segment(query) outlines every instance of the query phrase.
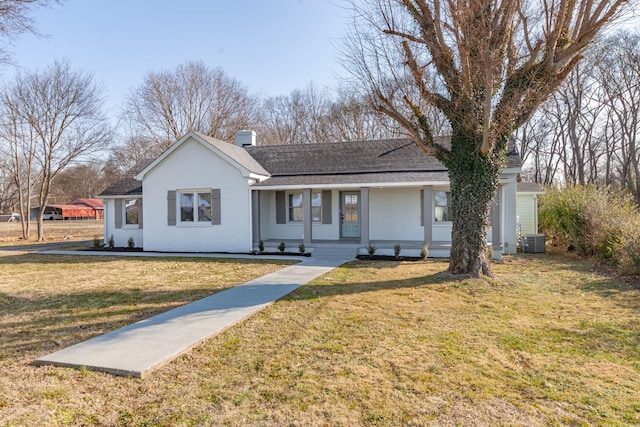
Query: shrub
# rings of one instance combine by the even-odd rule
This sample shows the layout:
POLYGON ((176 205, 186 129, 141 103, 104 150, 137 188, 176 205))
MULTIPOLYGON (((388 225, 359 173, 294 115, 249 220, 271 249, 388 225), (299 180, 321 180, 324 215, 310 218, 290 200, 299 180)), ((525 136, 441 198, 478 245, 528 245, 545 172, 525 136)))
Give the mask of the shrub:
POLYGON ((562 190, 550 189, 540 200, 539 220, 541 230, 546 234, 548 242, 563 246, 570 250, 574 249, 582 256, 595 256, 602 260, 617 265, 626 272, 640 271, 640 244, 635 242, 640 228, 638 211, 629 195, 620 192, 616 193, 607 188, 599 189, 594 186, 572 186, 562 190))
POLYGON ((258 249, 260 253, 263 253, 264 251, 264 243, 262 239, 260 239, 258 243, 258 249))
POLYGON ((282 240, 278 246, 278 250, 282 253, 284 253, 286 246, 285 242, 283 241, 282 240))
POLYGON ((637 237, 640 236, 640 213, 630 217, 625 226, 624 230, 621 234, 619 239, 614 247, 614 256, 618 263, 618 268, 620 272, 627 274, 640 274, 640 239, 637 237))
POLYGON ((130 236, 127 242, 127 247, 131 249, 135 248, 135 241, 133 237, 134 236, 130 236))
POLYGON ((300 243, 298 246, 298 247, 300 254, 304 254, 305 250, 305 246, 304 243, 300 243))
POLYGON ((377 249, 374 243, 375 242, 369 242, 368 246, 367 247, 367 251, 370 257, 372 257, 375 253, 377 249))
POLYGON ((93 247, 95 248, 99 248, 102 246, 102 242, 99 236, 95 235, 94 234, 93 241, 93 247))
POLYGON ((115 246, 115 240, 113 234, 109 236, 108 243, 108 247, 110 248, 114 248, 115 246))
POLYGON ((400 244, 395 244, 394 247, 394 255, 397 261, 398 259, 399 261, 400 251, 401 253, 401 248, 400 244))
POLYGON ((429 251, 428 244, 424 244, 421 250, 420 254, 420 258, 424 260, 424 258, 425 260, 428 256, 429 251))

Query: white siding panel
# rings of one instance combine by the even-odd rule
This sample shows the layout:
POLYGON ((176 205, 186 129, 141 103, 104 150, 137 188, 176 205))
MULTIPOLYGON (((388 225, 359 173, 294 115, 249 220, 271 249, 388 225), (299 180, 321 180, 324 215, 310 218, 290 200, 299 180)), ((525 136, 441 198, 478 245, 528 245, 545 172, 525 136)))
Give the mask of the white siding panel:
POLYGON ((537 200, 534 194, 519 194, 517 197, 517 214, 522 235, 533 234, 538 234, 537 221, 537 200))
POLYGON ((104 242, 106 246, 112 234, 114 238, 115 247, 127 247, 129 238, 133 237, 135 243, 135 247, 144 247, 143 230, 135 226, 130 226, 123 223, 122 228, 115 229, 115 199, 111 198, 103 198, 105 215, 104 224, 104 231, 105 229, 104 242))
POLYGON ((195 140, 191 140, 184 144, 162 163, 146 175, 143 183, 144 205, 144 228, 145 250, 156 251, 205 252, 227 251, 236 252, 247 252, 251 250, 250 192, 247 179, 243 177, 238 169, 195 140), (222 225, 212 225, 208 223, 167 226, 167 190, 207 190, 212 188, 220 189, 222 225))
POLYGON ((402 188, 370 189, 370 240, 421 240, 424 234, 421 224, 420 188, 402 188))

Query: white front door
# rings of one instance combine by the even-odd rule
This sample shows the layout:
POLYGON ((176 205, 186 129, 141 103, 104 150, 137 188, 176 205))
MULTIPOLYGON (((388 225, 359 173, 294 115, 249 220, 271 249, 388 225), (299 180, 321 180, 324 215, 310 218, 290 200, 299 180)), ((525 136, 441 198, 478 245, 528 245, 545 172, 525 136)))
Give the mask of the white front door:
POLYGON ((340 217, 341 221, 341 237, 348 238, 358 238, 361 236, 360 225, 360 192, 341 192, 341 213, 340 217))

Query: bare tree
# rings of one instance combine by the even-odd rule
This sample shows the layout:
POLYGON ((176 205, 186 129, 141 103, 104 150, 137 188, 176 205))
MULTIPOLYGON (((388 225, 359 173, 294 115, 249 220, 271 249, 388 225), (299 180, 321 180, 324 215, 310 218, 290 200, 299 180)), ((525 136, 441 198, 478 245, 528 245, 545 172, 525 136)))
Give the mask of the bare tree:
POLYGON ((356 91, 343 88, 338 88, 335 101, 331 104, 328 119, 328 129, 330 133, 329 139, 333 141, 353 141, 374 140, 396 138, 402 136, 405 132, 395 121, 375 110, 369 100, 366 94, 361 94, 356 91))
POLYGON ((554 92, 579 61, 582 52, 606 24, 613 19, 625 0, 603 0, 549 1, 529 0, 511 1, 489 0, 371 0, 353 3, 356 19, 350 39, 349 53, 345 60, 354 77, 362 80, 377 100, 377 108, 403 125, 426 151, 433 154, 448 168, 451 183, 453 228, 449 271, 455 274, 490 275, 485 234, 491 202, 497 189, 509 138, 516 129, 527 121, 545 99, 554 92), (450 147, 438 144, 423 108, 425 104, 439 109, 449 121, 452 135, 450 147))
POLYGON ((124 114, 130 118, 129 124, 133 126, 130 132, 139 141, 146 139, 145 145, 156 145, 162 150, 166 149, 191 129, 222 140, 232 141, 238 129, 251 128, 255 120, 254 100, 240 82, 230 77, 220 68, 208 68, 203 62, 188 62, 172 71, 150 72, 143 83, 130 94, 126 102, 124 114))
POLYGON ((36 33, 33 20, 33 12, 35 8, 48 6, 54 3, 62 3, 62 0, 0 0, 0 37, 4 38, 5 46, 0 46, 0 61, 5 63, 11 61, 11 54, 9 50, 6 46, 6 43, 11 41, 16 36, 23 33, 36 33))
POLYGON ((339 88, 334 91, 327 89, 321 89, 310 83, 305 89, 292 91, 289 95, 270 97, 264 101, 262 107, 259 143, 263 145, 332 142, 394 138, 407 133, 395 122, 374 109, 367 96, 345 87, 339 88))
POLYGON ((59 194, 65 202, 78 198, 96 198, 107 186, 102 167, 96 162, 89 161, 83 164, 71 166, 61 172, 55 182, 52 190, 52 194, 59 194))
POLYGON ((103 109, 103 102, 100 96, 100 92, 93 82, 93 75, 80 71, 73 71, 67 62, 56 62, 44 71, 19 74, 14 81, 6 86, 4 98, 17 106, 16 121, 23 130, 20 135, 28 138, 33 145, 35 164, 38 168, 38 241, 45 239, 42 223, 42 216, 48 203, 53 181, 67 166, 107 147, 110 141, 111 133, 103 109))
POLYGON ((636 142, 640 124, 640 34, 622 30, 609 37, 600 40, 585 53, 585 61, 573 70, 557 92, 553 94, 531 121, 518 130, 518 135, 522 143, 521 152, 533 180, 548 185, 557 180, 570 184, 589 184, 604 185, 629 191, 640 202, 638 160, 640 156, 640 147, 636 142))
POLYGON ((261 134, 260 143, 265 145, 284 144, 301 144, 325 142, 330 142, 328 129, 329 125, 328 118, 332 102, 330 92, 319 88, 312 83, 302 90, 294 90, 288 95, 267 98, 262 104, 261 121, 261 134))
POLYGON ((22 232, 23 239, 27 240, 30 235, 30 214, 32 197, 38 182, 35 167, 37 145, 34 130, 23 116, 23 106, 19 97, 15 96, 13 89, 9 86, 4 89, 0 96, 0 142, 1 140, 0 151, 3 155, 5 171, 17 197, 18 210, 21 218, 22 232))
POLYGON ((600 48, 598 54, 598 61, 594 64, 599 84, 602 89, 602 101, 608 109, 608 127, 609 133, 603 138, 608 148, 607 157, 607 167, 610 173, 617 173, 620 187, 626 189, 632 193, 640 204, 640 145, 637 140, 640 133, 640 33, 620 32, 605 41, 600 48), (609 169, 613 158, 613 170, 609 169))

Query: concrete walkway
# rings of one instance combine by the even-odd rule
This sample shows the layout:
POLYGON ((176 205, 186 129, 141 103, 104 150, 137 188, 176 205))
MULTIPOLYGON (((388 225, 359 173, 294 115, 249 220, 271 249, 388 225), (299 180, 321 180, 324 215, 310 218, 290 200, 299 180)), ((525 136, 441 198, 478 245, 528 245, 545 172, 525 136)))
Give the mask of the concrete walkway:
MULTIPOLYGON (((167 363, 204 340, 238 323, 319 276, 354 258, 356 253, 350 249, 316 249, 312 257, 304 258, 302 262, 205 298, 91 339, 37 359, 33 364, 92 369, 122 376, 143 377, 151 370, 167 363)), ((153 254, 137 253, 136 256, 185 256, 185 254, 153 254)), ((92 252, 48 251, 42 253, 56 253, 86 255, 92 252)), ((201 256, 217 257, 214 254, 189 254, 189 256, 201 256)), ((228 254, 217 256, 229 258, 228 254)), ((256 256, 234 256, 255 258, 256 256)))

